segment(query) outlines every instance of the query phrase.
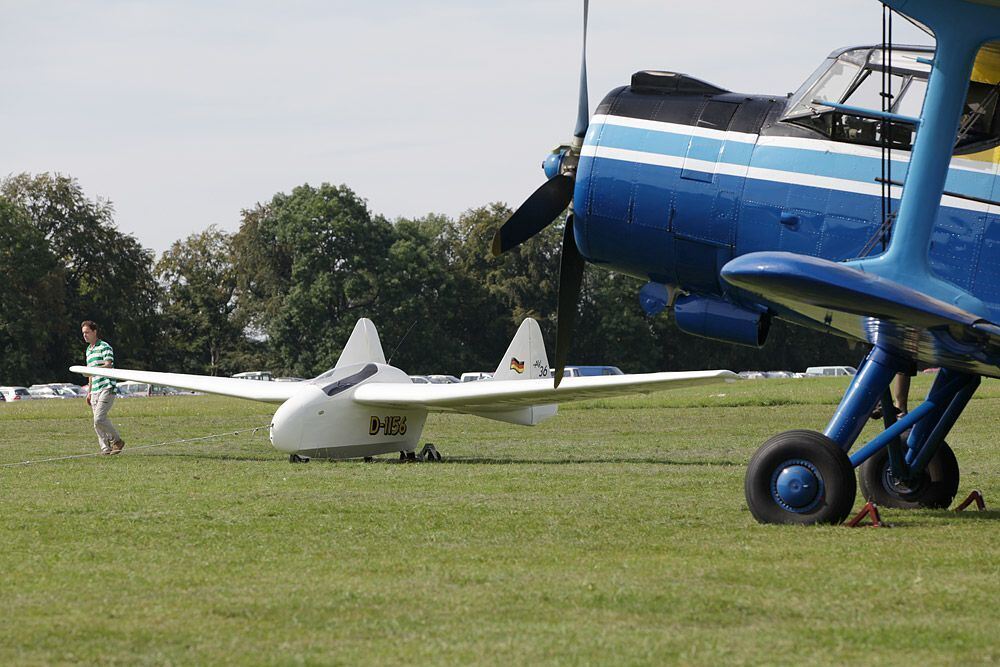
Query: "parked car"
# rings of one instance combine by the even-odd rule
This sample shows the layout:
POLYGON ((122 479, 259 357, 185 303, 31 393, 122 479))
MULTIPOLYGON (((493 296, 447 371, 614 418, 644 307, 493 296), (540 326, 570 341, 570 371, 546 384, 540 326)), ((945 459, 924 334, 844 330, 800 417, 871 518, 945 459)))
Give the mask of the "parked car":
POLYGON ((460 381, 463 382, 477 381, 485 379, 489 379, 493 377, 493 373, 489 372, 466 372, 461 375, 460 381))
POLYGON ((810 367, 806 369, 806 376, 854 376, 857 372, 855 368, 850 366, 819 366, 817 367, 810 367))
POLYGON ((575 366, 566 366, 564 372, 564 377, 606 376, 613 375, 623 375, 624 373, 617 366, 601 366, 597 365, 591 366, 575 366))
POLYGON ((32 398, 27 388, 19 386, 0 386, 0 393, 3 393, 6 401, 29 400, 32 398))
POLYGON ((275 382, 300 382, 304 381, 304 378, 294 377, 277 377, 272 380, 275 382))
POLYGON ((59 383, 34 384, 27 389, 33 398, 48 399, 63 399, 76 398, 80 397, 76 390, 76 385, 59 383))
POLYGON ((268 371, 249 371, 235 374, 231 377, 235 378, 268 381, 272 381, 273 379, 272 374, 268 371))
POLYGON ((452 375, 433 374, 426 376, 430 382, 435 384, 439 384, 460 383, 460 379, 452 375))
POLYGON ((124 398, 137 397, 146 397, 151 395, 151 386, 146 383, 132 381, 118 382, 116 391, 117 395, 124 398))
POLYGON ((72 383, 52 383, 48 384, 65 397, 69 398, 80 397, 84 397, 87 392, 86 386, 82 387, 72 383))
POLYGON ((431 380, 428 377, 420 375, 410 375, 409 377, 412 383, 417 384, 431 384, 431 380))
POLYGON ((46 385, 34 386, 28 388, 28 391, 32 399, 62 399, 63 397, 53 388, 46 385))

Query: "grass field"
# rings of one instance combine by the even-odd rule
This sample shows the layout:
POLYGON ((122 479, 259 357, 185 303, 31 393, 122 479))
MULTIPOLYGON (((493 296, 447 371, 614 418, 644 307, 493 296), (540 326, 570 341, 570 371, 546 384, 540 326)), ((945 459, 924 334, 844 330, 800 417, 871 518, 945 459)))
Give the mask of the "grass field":
MULTIPOLYGON (((892 529, 758 526, 746 509, 742 487, 746 462, 761 441, 786 428, 822 428, 844 389, 840 379, 755 381, 566 406, 557 418, 532 429, 461 416, 431 416, 424 434, 446 457, 442 464, 397 464, 391 456, 374 462, 291 464, 268 445, 265 432, 141 449, 137 447, 267 424, 272 407, 210 396, 119 400, 112 413, 130 445, 122 456, 82 458, 0 468, 0 601, 0 663, 5 664, 865 664, 986 664, 1000 662, 1000 512, 882 511, 892 529)), ((0 406, 0 464, 90 452, 96 447, 83 401, 37 401, 0 406)), ((978 487, 994 509, 1000 502, 1000 382, 986 381, 949 438, 962 466, 961 497, 978 487)), ((923 396, 929 381, 921 376, 911 395, 923 396)))

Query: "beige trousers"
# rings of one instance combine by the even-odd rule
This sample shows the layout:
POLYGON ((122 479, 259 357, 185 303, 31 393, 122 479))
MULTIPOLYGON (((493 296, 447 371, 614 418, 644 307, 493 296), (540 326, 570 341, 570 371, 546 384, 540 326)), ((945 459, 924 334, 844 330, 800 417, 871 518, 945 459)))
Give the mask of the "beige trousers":
POLYGON ((94 428, 102 451, 109 451, 113 443, 120 439, 119 434, 108 416, 110 410, 113 404, 115 396, 114 389, 106 388, 97 393, 90 396, 93 415, 94 428))

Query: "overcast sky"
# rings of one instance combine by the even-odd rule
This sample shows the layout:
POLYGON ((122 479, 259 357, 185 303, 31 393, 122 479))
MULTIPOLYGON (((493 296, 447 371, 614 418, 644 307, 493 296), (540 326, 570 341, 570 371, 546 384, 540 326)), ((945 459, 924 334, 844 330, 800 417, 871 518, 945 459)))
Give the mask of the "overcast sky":
MULTIPOLYGON (((539 165, 550 148, 571 138, 575 117, 583 2, 571 0, 511 0, 501 3, 445 1, 168 1, 39 2, 0 0, 0 95, 0 174, 53 171, 76 177, 89 197, 101 196, 114 202, 118 227, 157 252, 213 223, 235 232, 242 210, 305 182, 346 184, 367 200, 372 211, 392 218, 438 212, 456 216, 465 209, 500 200, 515 206, 545 179, 539 165)), ((794 90, 833 48, 881 40, 881 5, 875 0, 672 1, 596 0, 591 5, 588 57, 591 108, 638 69, 678 70, 738 92, 783 94, 794 90)), ((930 43, 927 37, 899 19, 894 26, 897 43, 930 43)))

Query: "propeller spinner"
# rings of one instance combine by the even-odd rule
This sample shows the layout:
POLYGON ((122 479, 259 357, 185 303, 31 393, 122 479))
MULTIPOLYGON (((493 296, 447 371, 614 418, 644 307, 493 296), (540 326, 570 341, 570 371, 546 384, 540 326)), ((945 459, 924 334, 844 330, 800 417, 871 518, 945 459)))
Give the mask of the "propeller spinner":
POLYGON ((582 145, 589 123, 589 100, 587 87, 586 42, 589 0, 584 0, 583 25, 583 38, 577 118, 572 145, 559 146, 545 161, 545 169, 550 178, 531 195, 495 233, 492 244, 492 253, 497 256, 517 246, 534 236, 554 222, 562 212, 569 208, 562 244, 557 315, 557 335, 555 357, 554 387, 558 387, 562 379, 571 342, 585 262, 575 243, 573 227, 574 216, 572 207, 576 170, 582 145))

